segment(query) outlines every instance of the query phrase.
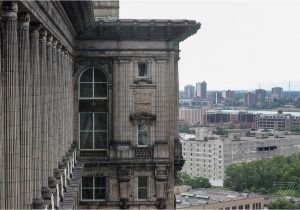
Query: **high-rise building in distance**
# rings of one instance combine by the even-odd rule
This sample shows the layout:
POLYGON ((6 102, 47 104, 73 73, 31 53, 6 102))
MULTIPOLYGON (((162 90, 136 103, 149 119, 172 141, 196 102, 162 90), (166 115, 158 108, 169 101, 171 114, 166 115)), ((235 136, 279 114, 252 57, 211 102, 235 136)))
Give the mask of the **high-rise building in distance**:
POLYGON ((202 98, 202 99, 206 99, 207 95, 207 84, 204 80, 203 82, 200 82, 196 83, 196 96, 202 98))
POLYGON ((256 100, 255 93, 251 92, 247 92, 249 93, 245 93, 244 98, 244 106, 250 107, 254 107, 256 104, 256 100))
POLYGON ((266 90, 262 89, 257 89, 256 88, 255 93, 256 107, 259 107, 260 108, 264 106, 266 99, 266 90))
POLYGON ((281 99, 283 96, 283 88, 281 87, 273 87, 271 91, 273 92, 271 94, 272 98, 281 99))
POLYGON ((195 95, 195 87, 193 85, 189 84, 190 85, 186 85, 184 88, 184 98, 193 98, 195 95))

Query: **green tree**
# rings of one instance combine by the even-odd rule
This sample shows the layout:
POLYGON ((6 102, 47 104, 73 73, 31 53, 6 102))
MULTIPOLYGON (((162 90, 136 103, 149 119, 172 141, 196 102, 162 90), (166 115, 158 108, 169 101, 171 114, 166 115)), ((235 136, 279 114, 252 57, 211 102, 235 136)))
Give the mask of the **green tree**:
POLYGON ((266 160, 261 160, 238 164, 234 164, 227 167, 225 171, 226 175, 226 178, 224 182, 224 186, 233 190, 238 191, 249 191, 261 193, 265 194, 267 193, 272 194, 276 193, 276 188, 274 188, 274 183, 279 182, 293 182, 296 186, 295 193, 300 195, 300 176, 299 178, 300 170, 300 154, 287 157, 283 156, 275 156, 274 158, 266 160))
POLYGON ((283 199, 278 199, 275 201, 273 201, 268 204, 268 208, 271 209, 298 209, 298 208, 294 201, 293 200, 283 199))
POLYGON ((176 181, 177 185, 188 185, 192 186, 192 188, 209 188, 212 186, 207 178, 199 177, 193 177, 189 175, 185 172, 177 172, 177 176, 176 181))

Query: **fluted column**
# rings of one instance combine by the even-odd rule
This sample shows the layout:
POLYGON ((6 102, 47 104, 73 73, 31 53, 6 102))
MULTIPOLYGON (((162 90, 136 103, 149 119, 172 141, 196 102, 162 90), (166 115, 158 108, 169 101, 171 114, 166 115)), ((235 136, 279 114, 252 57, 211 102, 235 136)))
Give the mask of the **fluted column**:
POLYGON ((72 56, 70 56, 69 63, 69 91, 70 97, 69 106, 70 112, 69 110, 70 122, 70 144, 72 144, 74 140, 73 127, 73 122, 74 124, 73 117, 73 102, 74 98, 73 83, 73 60, 72 56))
POLYGON ((67 150, 66 145, 66 139, 67 141, 66 134, 67 134, 66 127, 67 129, 66 122, 67 124, 66 119, 66 83, 65 79, 66 75, 65 60, 66 53, 63 49, 62 54, 62 87, 62 104, 63 114, 62 112, 63 121, 62 119, 63 124, 62 129, 63 127, 63 135, 62 139, 63 145, 63 155, 65 155, 67 150))
MULTIPOLYGON (((3 126, 3 106, 2 93, 3 88, 2 83, 2 53, 1 55, 2 48, 1 50, 2 42, 2 35, 0 32, 0 209, 4 209, 5 208, 4 203, 5 188, 3 187, 5 186, 4 181, 4 151, 3 147, 4 149, 3 126)), ((0 16, 0 31, 2 31, 2 20, 0 16)), ((1 13, 1 8, 2 2, 0 4, 0 11, 1 13)))
POLYGON ((52 78, 53 92, 53 167, 56 168, 58 167, 58 160, 59 162, 58 153, 58 149, 59 145, 58 140, 59 142, 58 129, 59 129, 58 124, 58 89, 57 84, 58 86, 57 77, 57 41, 55 40, 53 41, 52 50, 52 70, 53 74, 52 78))
POLYGON ((71 112, 71 98, 72 94, 71 90, 72 86, 71 76, 72 78, 71 63, 71 58, 70 54, 68 54, 67 59, 67 101, 68 117, 67 115, 68 123, 68 143, 67 145, 68 149, 71 147, 72 141, 71 129, 72 125, 71 112))
POLYGON ((41 83, 40 68, 39 45, 39 35, 40 35, 39 31, 41 26, 37 25, 38 26, 31 27, 30 36, 30 63, 32 71, 33 78, 32 82, 33 86, 32 95, 33 93, 32 104, 33 109, 32 118, 32 144, 33 166, 32 170, 33 176, 33 198, 41 198, 41 171, 42 163, 41 132, 41 87, 40 89, 41 83))
POLYGON ((3 113, 4 125, 3 123, 4 133, 4 154, 5 168, 4 172, 5 186, 5 208, 10 209, 21 208, 20 203, 19 173, 20 165, 20 102, 19 83, 18 60, 18 51, 17 28, 17 14, 18 8, 16 2, 4 2, 2 9, 3 26, 2 65, 2 85, 4 105, 3 113))
POLYGON ((29 14, 25 13, 19 15, 18 35, 19 45, 19 58, 20 98, 20 163, 20 174, 21 208, 29 208, 32 200, 31 178, 32 156, 32 116, 32 75, 30 65, 30 59, 29 36, 29 26, 30 18, 29 14))
POLYGON ((47 79, 48 81, 47 74, 47 63, 46 42, 47 32, 44 30, 42 30, 40 36, 40 57, 41 89, 41 127, 42 159, 42 186, 44 187, 48 186, 48 163, 47 159, 48 155, 48 118, 47 111, 48 113, 47 102, 47 79))
POLYGON ((58 43, 57 50, 57 77, 58 95, 58 124, 59 146, 58 151, 59 155, 59 159, 61 160, 63 156, 63 145, 62 147, 63 139, 63 132, 62 125, 63 127, 62 120, 62 98, 62 54, 61 47, 63 47, 59 44, 58 43))
POLYGON ((53 176, 53 78, 52 59, 52 45, 53 37, 48 35, 47 40, 47 85, 48 109, 48 154, 47 158, 48 164, 48 176, 53 176))

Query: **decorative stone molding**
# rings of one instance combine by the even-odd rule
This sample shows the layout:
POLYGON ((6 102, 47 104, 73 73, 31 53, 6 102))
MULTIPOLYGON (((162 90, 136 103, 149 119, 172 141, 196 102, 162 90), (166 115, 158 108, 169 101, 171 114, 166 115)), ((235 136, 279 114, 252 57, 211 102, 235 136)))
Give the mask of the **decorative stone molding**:
POLYGON ((130 115, 130 119, 135 123, 141 125, 151 125, 156 118, 156 115, 146 112, 138 112, 134 113, 130 115))
POLYGON ((157 169, 155 171, 155 177, 157 181, 166 181, 168 176, 168 170, 164 167, 157 167, 157 169))
POLYGON ((131 174, 131 170, 126 168, 120 168, 119 171, 119 182, 129 182, 130 180, 131 174))

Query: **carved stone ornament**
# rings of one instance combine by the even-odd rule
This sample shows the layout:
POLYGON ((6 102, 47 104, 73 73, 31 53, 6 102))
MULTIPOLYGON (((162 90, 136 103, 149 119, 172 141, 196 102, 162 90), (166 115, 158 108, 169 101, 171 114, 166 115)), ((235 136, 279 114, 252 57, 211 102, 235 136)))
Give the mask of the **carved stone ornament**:
POLYGON ((130 169, 124 168, 120 168, 119 171, 119 181, 122 182, 128 182, 130 181, 131 171, 130 169))
POLYGON ((151 125, 156 118, 156 115, 146 112, 138 112, 134 113, 130 115, 130 119, 135 123, 141 125, 151 125))

